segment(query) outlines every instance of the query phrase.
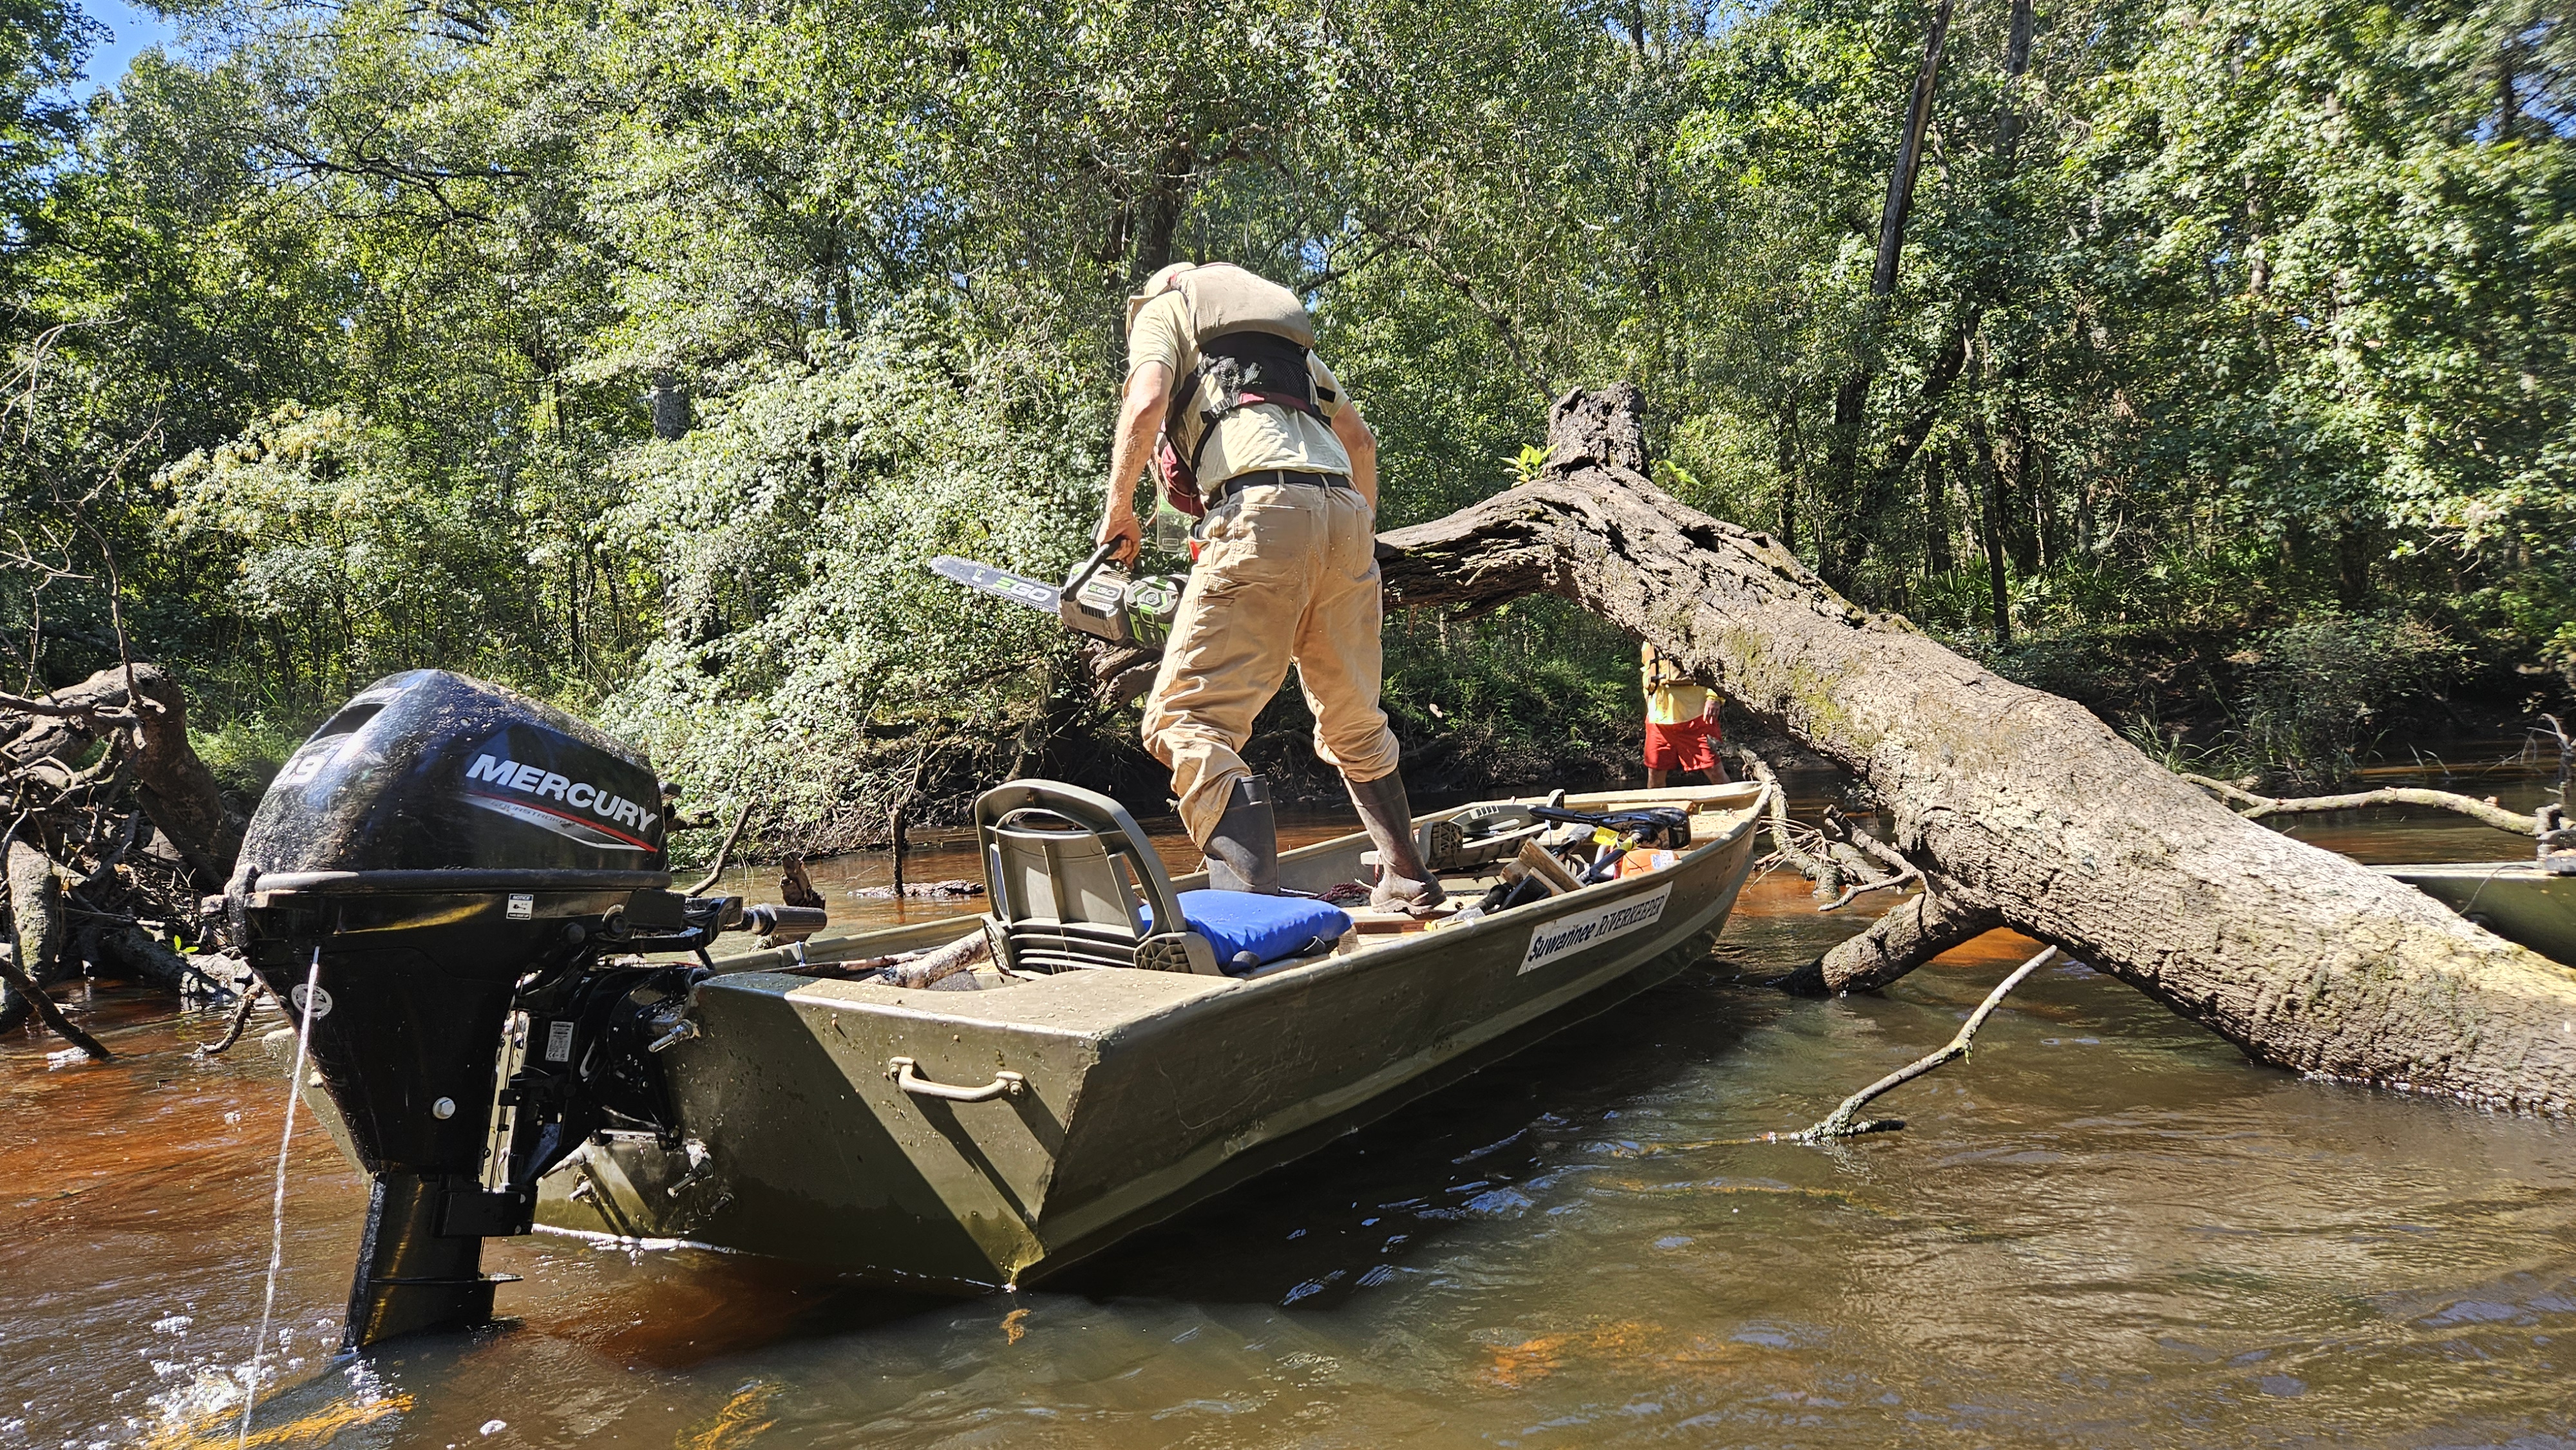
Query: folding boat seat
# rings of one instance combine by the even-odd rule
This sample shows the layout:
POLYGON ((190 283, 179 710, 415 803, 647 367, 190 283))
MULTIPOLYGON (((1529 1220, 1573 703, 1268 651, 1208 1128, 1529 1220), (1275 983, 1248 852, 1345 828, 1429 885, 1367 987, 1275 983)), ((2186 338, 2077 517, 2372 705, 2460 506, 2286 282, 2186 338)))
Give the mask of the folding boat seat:
POLYGON ((1348 915, 1316 899, 1206 890, 1177 892, 1141 828, 1121 805, 1102 794, 1056 782, 1023 779, 990 789, 975 802, 974 817, 988 884, 997 957, 1012 970, 1048 973, 1103 966, 1211 973, 1242 972, 1331 943, 1351 927, 1348 915), (1158 929, 1158 924, 1174 922, 1182 929, 1158 929))

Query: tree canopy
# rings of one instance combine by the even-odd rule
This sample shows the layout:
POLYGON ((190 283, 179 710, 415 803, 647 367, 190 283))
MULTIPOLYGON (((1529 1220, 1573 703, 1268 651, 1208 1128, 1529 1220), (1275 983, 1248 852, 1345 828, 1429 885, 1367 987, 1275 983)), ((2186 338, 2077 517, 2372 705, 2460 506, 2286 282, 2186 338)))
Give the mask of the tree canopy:
MULTIPOLYGON (((1126 293, 1171 259, 1238 260, 1308 297, 1328 356, 1384 438, 1384 527, 1435 518, 1513 483, 1559 389, 1627 378, 1651 399, 1665 484, 1684 501, 1770 532, 1853 597, 1975 646, 2010 674, 2062 688, 2184 660, 2249 739, 2293 726, 2318 670, 2360 682, 2338 721, 2451 679, 2576 680, 2576 32, 2533 2, 1773 0, 1769 3, 1012 3, 228 0, 191 12, 185 53, 148 52, 111 91, 69 93, 91 25, 54 0, 0 2, 0 308, 10 360, 0 478, 14 520, 0 612, 32 683, 77 679, 113 654, 111 593, 129 633, 206 696, 200 718, 291 731, 379 673, 426 663, 471 670, 595 710, 706 788, 767 792, 828 823, 945 774, 1057 764, 1117 735, 1052 626, 959 594, 918 567, 942 551, 1053 574, 1084 552, 1102 484, 1126 293), (1928 97, 1916 167, 1902 166, 1916 92, 1928 97)), ((1516 720, 1521 742, 1579 754, 1630 712, 1626 646, 1592 621, 1531 604, 1478 624, 1391 623, 1390 690, 1413 747, 1516 720)))

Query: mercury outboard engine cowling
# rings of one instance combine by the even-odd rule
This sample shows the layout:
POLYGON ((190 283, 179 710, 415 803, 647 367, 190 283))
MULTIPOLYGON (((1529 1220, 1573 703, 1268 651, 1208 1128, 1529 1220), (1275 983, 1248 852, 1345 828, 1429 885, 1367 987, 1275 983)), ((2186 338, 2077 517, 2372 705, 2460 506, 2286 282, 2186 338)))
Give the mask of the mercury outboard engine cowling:
POLYGON ((262 981, 311 1023, 310 1057, 374 1183, 348 1319, 347 1347, 489 1320, 495 1283, 480 1273, 481 1239, 531 1229, 537 1179, 602 1127, 650 1128, 676 1141, 667 1099, 646 1047, 674 1028, 703 966, 646 963, 642 953, 703 953, 716 932, 741 920, 740 898, 685 898, 670 892, 662 788, 643 756, 568 715, 507 690, 443 671, 420 670, 385 678, 332 715, 288 760, 255 813, 220 907, 262 981))

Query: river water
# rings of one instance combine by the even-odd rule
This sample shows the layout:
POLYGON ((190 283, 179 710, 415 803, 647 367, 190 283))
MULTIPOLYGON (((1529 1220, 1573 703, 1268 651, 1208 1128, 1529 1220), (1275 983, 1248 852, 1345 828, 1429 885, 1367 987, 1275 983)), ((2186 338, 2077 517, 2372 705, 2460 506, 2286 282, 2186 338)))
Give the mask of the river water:
MULTIPOLYGON (((500 1294, 512 1324, 470 1337, 396 1346, 361 1367, 331 1360, 365 1200, 364 1181, 305 1123, 293 1151, 278 1318, 287 1340, 250 1440, 268 1446, 1258 1447, 1755 1445, 2576 1446, 2576 1125, 2298 1079, 2242 1056, 2112 980, 2071 965, 2036 975, 1981 1032, 1975 1055, 1881 1101, 1909 1130, 1828 1149, 1734 1141, 1815 1121, 1844 1093, 1937 1046, 2029 944, 1999 933, 1869 999, 1794 1001, 1742 980, 1807 960, 1861 922, 1816 915, 1803 881, 1757 882, 1707 966, 1152 1232, 1044 1290, 968 1301, 909 1299, 770 1261, 689 1249, 637 1250, 549 1234, 492 1245, 486 1267, 526 1277, 500 1294)), ((0 1447, 234 1443, 234 1374, 259 1320, 283 1072, 253 1041, 219 1062, 188 1054, 221 1020, 105 984, 80 1003, 117 1062, 55 1064, 50 1041, 11 1034, 0 1060, 0 1447)), ((2297 830, 2367 860, 2500 858, 2526 848, 2480 828, 2386 813, 2297 830)), ((840 919, 889 919, 952 907, 855 901, 845 891, 884 878, 882 856, 817 869, 840 919)), ((972 874, 971 853, 915 855, 913 880, 972 874)), ((2533 782, 2478 784, 2527 807, 2533 782)))

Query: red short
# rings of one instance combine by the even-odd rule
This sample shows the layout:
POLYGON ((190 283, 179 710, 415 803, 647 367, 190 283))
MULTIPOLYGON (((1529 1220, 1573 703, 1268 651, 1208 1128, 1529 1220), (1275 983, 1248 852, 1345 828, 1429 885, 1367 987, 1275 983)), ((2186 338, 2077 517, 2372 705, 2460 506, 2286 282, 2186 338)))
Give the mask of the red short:
POLYGON ((1674 725, 1661 725, 1649 722, 1645 726, 1644 761, 1648 769, 1668 772, 1692 770, 1714 772, 1717 764, 1711 742, 1717 737, 1715 722, 1703 719, 1674 725))

